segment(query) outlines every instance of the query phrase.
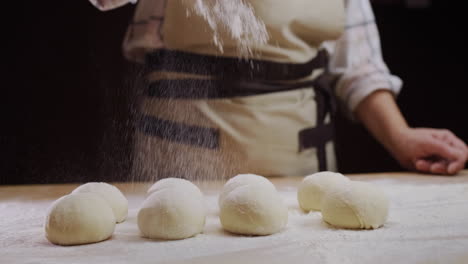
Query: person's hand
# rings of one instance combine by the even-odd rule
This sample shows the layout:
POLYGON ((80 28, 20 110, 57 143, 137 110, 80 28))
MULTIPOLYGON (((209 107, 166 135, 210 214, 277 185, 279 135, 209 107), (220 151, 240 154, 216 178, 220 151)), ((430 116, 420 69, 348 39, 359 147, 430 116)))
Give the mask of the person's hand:
POLYGON ((395 135, 390 151, 398 162, 406 168, 419 171, 426 173, 441 174, 446 174, 453 175, 463 169, 468 158, 468 150, 467 145, 450 131, 443 129, 417 128, 407 128, 395 135))
POLYGON ((136 3, 137 0, 89 0, 95 7, 102 11, 107 11, 124 5, 128 3, 136 3))

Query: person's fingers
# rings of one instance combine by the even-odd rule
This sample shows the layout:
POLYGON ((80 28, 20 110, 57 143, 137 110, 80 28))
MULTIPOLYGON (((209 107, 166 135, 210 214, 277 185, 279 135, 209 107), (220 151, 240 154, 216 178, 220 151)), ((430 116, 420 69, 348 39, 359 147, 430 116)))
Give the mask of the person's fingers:
POLYGON ((447 140, 447 142, 451 144, 453 146, 461 150, 465 150, 467 149, 466 145, 463 141, 456 137, 449 137, 447 140))
POLYGON ((447 174, 447 162, 442 160, 434 162, 433 162, 430 167, 430 172, 436 174, 447 174))
POLYGON ((429 144, 430 144, 430 149, 431 155, 435 155, 451 161, 465 159, 465 154, 460 150, 456 148, 451 146, 445 142, 440 141, 436 140, 432 140, 429 144))
POLYGON ((460 139, 459 138, 454 136, 452 140, 454 144, 454 148, 455 147, 462 151, 465 155, 465 160, 468 159, 468 147, 465 143, 465 142, 460 139))
POLYGON ((459 149, 467 153, 468 149, 467 145, 452 132, 448 130, 444 130, 441 132, 442 136, 443 137, 440 137, 441 140, 446 142, 450 144, 450 145, 459 149))
POLYGON ((423 172, 430 173, 431 163, 432 162, 423 159, 419 159, 414 162, 414 166, 418 171, 423 172))
POLYGON ((457 148, 465 152, 468 152, 468 146, 459 138, 451 131, 446 129, 441 129, 443 130, 439 130, 434 133, 432 133, 433 137, 442 141, 449 143, 449 145, 457 148))
POLYGON ((451 175, 455 174, 461 170, 465 167, 465 164, 468 158, 468 150, 465 145, 463 141, 462 141, 452 134, 448 136, 445 140, 448 142, 449 141, 454 143, 450 144, 448 144, 458 152, 457 157, 456 159, 447 159, 449 160, 449 164, 447 166, 447 173, 451 175))
POLYGON ((457 161, 453 161, 455 162, 450 162, 447 168, 447 172, 448 174, 453 175, 457 173, 464 168, 465 162, 457 161))
POLYGON ((468 157, 468 148, 465 143, 461 140, 457 138, 454 138, 452 142, 453 147, 457 149, 460 153, 460 157, 459 160, 460 160, 464 163, 467 161, 468 157))
POLYGON ((468 146, 452 132, 449 130, 441 130, 436 133, 440 135, 434 137, 447 143, 451 147, 457 150, 458 154, 458 158, 454 160, 451 160, 447 167, 447 174, 455 174, 464 168, 466 163, 468 159, 468 146))

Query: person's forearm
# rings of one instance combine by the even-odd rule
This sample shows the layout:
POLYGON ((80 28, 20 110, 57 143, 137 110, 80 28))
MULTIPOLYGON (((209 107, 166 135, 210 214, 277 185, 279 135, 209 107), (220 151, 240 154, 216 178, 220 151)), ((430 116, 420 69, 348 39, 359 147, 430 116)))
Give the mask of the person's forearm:
POLYGON ((400 133, 409 128, 396 103, 392 94, 385 90, 377 90, 362 101, 357 107, 355 111, 356 116, 373 135, 388 151, 393 152, 400 133))

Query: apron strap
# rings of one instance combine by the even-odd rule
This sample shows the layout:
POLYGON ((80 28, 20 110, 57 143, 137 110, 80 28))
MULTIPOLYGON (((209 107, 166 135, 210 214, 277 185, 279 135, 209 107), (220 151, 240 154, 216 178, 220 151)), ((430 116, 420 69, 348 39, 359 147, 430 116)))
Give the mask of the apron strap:
POLYGON ((315 127, 311 128, 307 128, 299 132, 299 151, 309 148, 317 148, 317 159, 319 167, 319 171, 327 171, 327 165, 326 144, 334 138, 334 128, 333 124, 334 114, 336 110, 336 103, 331 88, 331 76, 325 73, 316 79, 314 88, 316 92, 315 100, 317 105, 316 118, 317 122, 315 127), (327 114, 330 114, 330 122, 325 125, 325 121, 327 114))
POLYGON ((319 124, 315 127, 302 130, 299 133, 299 152, 308 148, 313 148, 313 147, 317 149, 317 159, 319 166, 319 171, 323 171, 327 170, 326 143, 332 140, 334 131, 332 122, 327 124, 319 124))
POLYGON ((328 97, 328 91, 324 90, 321 76, 316 79, 317 80, 286 84, 263 81, 242 81, 211 79, 170 79, 154 81, 149 84, 145 92, 147 97, 181 99, 215 99, 248 96, 258 95, 300 89, 309 87, 313 87, 318 93, 326 92, 328 97))
POLYGON ((160 119, 152 116, 142 115, 137 125, 137 129, 142 133, 161 138, 166 140, 211 149, 215 149, 219 148, 219 139, 220 133, 219 129, 188 125, 172 121, 160 119))
POLYGON ((326 50, 320 50, 314 58, 305 63, 289 63, 252 59, 241 59, 239 58, 197 54, 173 50, 160 49, 146 55, 145 60, 146 67, 150 71, 163 71, 181 73, 186 73, 209 76, 215 76, 220 79, 243 80, 267 80, 271 81, 290 80, 297 80, 309 76, 314 69, 327 67, 328 57, 326 50))

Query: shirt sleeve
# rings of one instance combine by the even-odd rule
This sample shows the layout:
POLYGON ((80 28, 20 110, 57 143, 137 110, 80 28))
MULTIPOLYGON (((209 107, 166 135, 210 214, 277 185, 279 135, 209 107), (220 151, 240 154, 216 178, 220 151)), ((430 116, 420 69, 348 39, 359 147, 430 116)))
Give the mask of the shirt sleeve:
POLYGON ((374 16, 369 0, 348 0, 346 3, 346 26, 343 35, 336 42, 325 43, 326 48, 330 51, 331 55, 329 69, 332 74, 338 77, 335 88, 335 92, 345 109, 345 111, 353 120, 353 112, 362 100, 372 93, 378 90, 389 90, 394 96, 398 95, 403 83, 400 78, 391 74, 382 57, 379 35, 374 16))

